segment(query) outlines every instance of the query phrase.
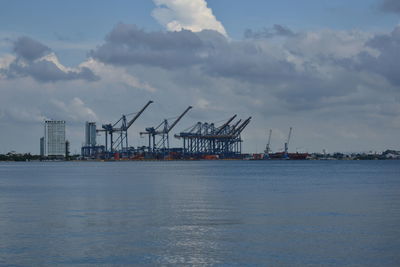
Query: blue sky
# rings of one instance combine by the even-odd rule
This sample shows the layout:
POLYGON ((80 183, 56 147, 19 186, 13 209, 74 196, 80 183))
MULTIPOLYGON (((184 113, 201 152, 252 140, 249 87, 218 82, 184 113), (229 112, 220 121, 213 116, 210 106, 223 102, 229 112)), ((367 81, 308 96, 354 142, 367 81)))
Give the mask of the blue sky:
MULTIPOLYGON (((62 47, 53 47, 65 64, 70 65, 78 64, 86 55, 86 49, 69 49, 67 43, 79 43, 89 46, 100 42, 111 29, 118 23, 135 24, 142 28, 149 30, 163 30, 162 26, 150 15, 156 5, 150 0, 121 0, 117 1, 95 0, 79 1, 75 0, 65 1, 54 1, 50 0, 32 1, 16 0, 10 1, 4 0, 0 12, 0 19, 1 31, 5 35, 15 36, 24 35, 33 36, 40 40, 50 42, 64 42, 62 47)), ((242 39, 245 29, 261 29, 277 23, 298 31, 307 30, 314 30, 326 28, 340 30, 387 31, 400 22, 398 15, 385 13, 378 9, 378 0, 354 0, 350 1, 342 0, 331 1, 327 0, 308 0, 300 1, 286 0, 278 1, 258 0, 242 1, 220 0, 208 0, 208 6, 212 9, 214 14, 223 24, 231 38, 242 39)))
MULTIPOLYGON (((53 39, 62 38, 72 40, 101 40, 115 24, 121 22, 138 25, 149 30, 160 30, 163 28, 149 15, 156 5, 151 0, 137 0, 133 1, 123 0, 116 1, 96 0, 78 1, 74 0, 68 1, 56 1, 46 0, 34 1, 12 0, 3 0, 0 12, 0 23, 2 31, 31 35, 41 39, 53 39)), ((321 28, 346 29, 357 29, 369 31, 384 30, 390 29, 400 21, 397 15, 384 13, 379 10, 377 0, 354 0, 350 1, 342 0, 306 0, 300 1, 286 0, 278 1, 258 0, 242 1, 220 0, 208 0, 208 5, 216 16, 223 24, 233 38, 241 38, 244 30, 248 28, 255 29, 264 27, 274 24, 282 24, 297 30, 311 30, 321 28)))
POLYGON ((0 144, 0 154, 12 150, 38 152, 38 142, 43 130, 42 122, 44 118, 67 119, 69 139, 74 150, 78 151, 83 138, 83 125, 86 120, 94 120, 99 124, 112 121, 124 113, 130 113, 138 109, 149 99, 155 100, 154 110, 140 119, 131 134, 132 145, 141 145, 144 141, 137 136, 137 132, 145 127, 159 123, 163 116, 173 117, 189 104, 195 107, 182 122, 185 129, 196 121, 218 121, 237 113, 240 117, 253 116, 253 120, 244 134, 246 151, 262 151, 265 145, 267 129, 273 128, 273 149, 277 151, 281 148, 290 126, 294 126, 293 149, 300 148, 307 151, 347 151, 382 150, 386 148, 400 148, 398 137, 400 130, 400 2, 396 0, 329 0, 280 1, 184 0, 54 1, 46 0, 38 1, 2 0, 0 12, 0 126, 0 140, 9 140, 0 144))

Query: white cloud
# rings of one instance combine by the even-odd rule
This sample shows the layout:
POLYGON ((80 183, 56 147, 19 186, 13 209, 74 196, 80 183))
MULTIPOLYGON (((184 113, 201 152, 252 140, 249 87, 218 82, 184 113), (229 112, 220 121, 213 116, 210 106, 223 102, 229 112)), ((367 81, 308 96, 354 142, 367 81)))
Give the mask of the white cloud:
POLYGON ((59 59, 58 58, 54 52, 52 52, 48 54, 37 60, 40 61, 48 61, 53 63, 62 71, 66 73, 70 71, 76 72, 80 72, 79 71, 78 69, 69 68, 60 63, 59 59))
POLYGON ((298 34, 293 38, 289 39, 285 46, 288 49, 296 53, 300 53, 310 58, 314 58, 322 56, 328 57, 330 56, 339 59, 352 57, 358 55, 362 50, 370 54, 377 55, 378 52, 374 49, 365 46, 365 42, 373 36, 372 34, 359 31, 337 31, 329 29, 323 30, 298 34))
MULTIPOLYGON (((189 104, 195 107, 174 130, 178 132, 197 121, 214 122, 226 119, 237 113, 241 119, 252 116, 252 121, 243 133, 245 152, 263 151, 269 128, 273 128, 272 145, 274 152, 282 148, 290 126, 295 127, 290 152, 301 146, 310 151, 320 151, 324 148, 333 151, 395 148, 398 144, 400 83, 391 82, 387 77, 398 77, 398 31, 378 35, 364 32, 324 30, 313 32, 293 33, 283 36, 241 40, 228 40, 215 31, 148 32, 131 25, 120 24, 106 37, 105 44, 99 46, 88 54, 93 56, 74 68, 69 68, 60 63, 51 49, 27 62, 26 66, 44 62, 63 73, 72 73, 85 68, 101 78, 93 81, 86 79, 59 79, 53 82, 27 75, 6 79, 0 79, 0 124, 4 125, 0 137, 10 139, 10 144, 0 150, 8 148, 23 151, 27 149, 37 153, 39 138, 43 132, 41 121, 43 117, 67 120, 69 131, 76 134, 68 137, 73 147, 78 150, 83 138, 83 125, 86 120, 98 121, 98 125, 107 122, 115 122, 120 115, 137 110, 150 99, 155 102, 131 130, 130 143, 135 146, 143 143, 137 133, 146 127, 157 125, 163 117, 178 114, 189 104), (378 60, 380 64, 391 63, 395 67, 387 66, 392 76, 385 75, 385 68, 365 68, 378 60), (15 132, 30 134, 19 138, 15 137, 15 132)), ((17 58, 6 54, 0 61, 0 69, 8 68, 17 58)), ((171 138, 175 146, 180 145, 179 141, 171 138)))
POLYGON ((1 115, 0 118, 13 120, 17 122, 30 123, 38 123, 42 122, 47 118, 36 108, 22 107, 18 106, 20 107, 11 107, 6 110, 4 110, 0 111, 1 115))
POLYGON ((130 74, 123 68, 100 62, 92 58, 89 58, 84 62, 79 65, 79 67, 86 67, 93 71, 96 75, 100 77, 106 82, 117 84, 122 83, 129 87, 146 90, 150 92, 154 92, 157 90, 146 82, 142 82, 136 77, 130 74))
POLYGON ((38 41, 26 36, 21 36, 13 43, 13 56, 7 55, 0 59, 0 79, 15 79, 21 77, 31 77, 42 82, 55 82, 65 80, 75 80, 84 79, 92 81, 100 79, 92 73, 87 67, 69 68, 60 63, 57 56, 50 48, 38 41))
POLYGON ((153 0, 157 7, 152 13, 153 17, 169 31, 178 31, 185 29, 197 32, 207 29, 217 31, 227 37, 227 33, 221 22, 217 20, 212 11, 207 5, 206 0, 153 0))
POLYGON ((1 70, 5 70, 9 68, 10 64, 15 60, 15 56, 10 54, 7 54, 2 57, 0 57, 0 79, 4 79, 5 77, 1 70))
MULTIPOLYGON (((63 116, 67 116, 70 120, 77 122, 88 121, 97 121, 98 117, 94 111, 90 108, 86 106, 84 102, 79 98, 78 97, 74 97, 70 102, 66 103, 56 99, 52 99, 51 102, 59 111, 59 113, 63 115, 63 116)), ((56 119, 58 118, 53 118, 56 119)))
POLYGON ((210 108, 210 102, 207 100, 203 98, 199 98, 195 106, 196 107, 200 108, 201 109, 206 109, 210 108))

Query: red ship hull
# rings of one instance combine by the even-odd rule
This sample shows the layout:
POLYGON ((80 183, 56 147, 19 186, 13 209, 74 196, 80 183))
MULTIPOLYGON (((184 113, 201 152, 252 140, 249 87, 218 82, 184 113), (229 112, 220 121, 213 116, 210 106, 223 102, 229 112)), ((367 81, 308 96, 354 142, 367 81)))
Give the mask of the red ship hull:
POLYGON ((305 160, 310 155, 307 153, 288 153, 287 155, 283 152, 279 152, 275 153, 269 154, 269 159, 282 159, 299 160, 305 160))

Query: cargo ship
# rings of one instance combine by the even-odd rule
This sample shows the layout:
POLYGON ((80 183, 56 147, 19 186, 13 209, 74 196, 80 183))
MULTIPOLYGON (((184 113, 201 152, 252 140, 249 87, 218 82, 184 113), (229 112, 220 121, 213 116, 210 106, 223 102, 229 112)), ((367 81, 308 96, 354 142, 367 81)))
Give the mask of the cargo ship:
POLYGON ((276 153, 271 153, 267 155, 265 155, 264 159, 279 160, 304 160, 308 158, 309 154, 307 153, 292 153, 278 152, 276 153))
POLYGON ((299 152, 293 153, 288 153, 288 146, 290 139, 292 131, 292 127, 290 127, 288 138, 284 144, 284 151, 282 152, 270 153, 270 143, 272 131, 270 128, 268 142, 265 151, 264 155, 264 159, 279 160, 304 160, 308 158, 309 154, 307 153, 297 153, 299 152))

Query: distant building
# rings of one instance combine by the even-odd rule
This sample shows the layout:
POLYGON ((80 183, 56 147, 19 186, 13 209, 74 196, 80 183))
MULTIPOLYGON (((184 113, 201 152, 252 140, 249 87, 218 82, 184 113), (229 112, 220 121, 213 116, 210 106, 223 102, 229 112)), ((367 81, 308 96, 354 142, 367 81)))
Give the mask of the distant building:
POLYGON ((41 137, 40 140, 40 155, 42 158, 45 154, 45 142, 44 137, 41 137))
POLYGON ((86 122, 85 127, 85 146, 96 146, 96 123, 94 122, 86 122))
POLYGON ((44 136, 44 156, 60 156, 64 157, 66 153, 66 147, 65 142, 66 144, 65 131, 65 121, 51 120, 46 120, 44 126, 45 135, 44 136))
POLYGON ((70 144, 68 140, 66 140, 65 145, 65 156, 68 161, 70 154, 70 144))
POLYGON ((104 153, 105 149, 105 147, 101 145, 97 145, 96 137, 97 137, 96 127, 96 123, 94 122, 86 122, 85 127, 85 140, 83 145, 81 149, 81 153, 82 157, 87 158, 97 158, 101 157, 104 153))

